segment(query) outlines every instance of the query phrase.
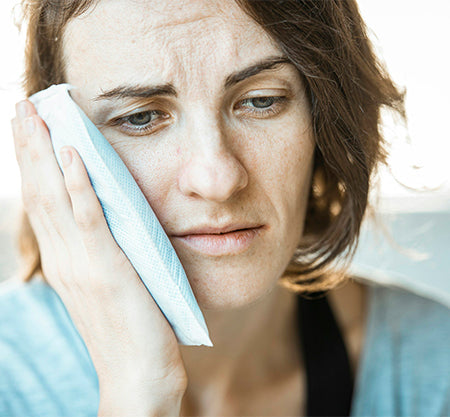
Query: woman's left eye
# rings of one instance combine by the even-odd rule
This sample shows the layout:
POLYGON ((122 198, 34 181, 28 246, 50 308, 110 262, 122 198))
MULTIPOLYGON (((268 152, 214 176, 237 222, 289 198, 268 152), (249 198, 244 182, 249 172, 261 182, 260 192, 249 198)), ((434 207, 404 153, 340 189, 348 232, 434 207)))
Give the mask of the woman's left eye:
POLYGON ((240 108, 246 109, 242 112, 262 116, 278 113, 286 102, 288 97, 282 96, 268 96, 266 97, 260 97, 248 98, 243 100, 239 102, 240 108))
POLYGON ((132 125, 139 126, 144 126, 151 122, 152 120, 152 115, 149 111, 146 111, 142 112, 136 113, 127 117, 127 121, 132 125))

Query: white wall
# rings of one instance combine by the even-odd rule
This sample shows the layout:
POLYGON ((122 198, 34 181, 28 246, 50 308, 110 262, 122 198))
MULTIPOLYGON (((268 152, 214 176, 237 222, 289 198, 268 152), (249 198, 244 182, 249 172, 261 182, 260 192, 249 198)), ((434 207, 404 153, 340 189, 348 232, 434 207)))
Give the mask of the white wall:
POLYGON ((450 73, 450 49, 448 45, 450 38, 450 2, 446 0, 430 0, 426 2, 417 0, 358 0, 362 15, 373 32, 371 38, 396 83, 407 88, 406 105, 408 116, 408 131, 403 130, 386 118, 385 131, 388 139, 392 140, 391 171, 394 176, 386 170, 382 171, 381 194, 384 199, 383 207, 389 210, 405 212, 424 211, 450 211, 450 167, 448 163, 450 154, 450 136, 448 125, 450 114, 450 84, 448 80, 450 73), (402 183, 423 192, 412 191, 398 183, 396 179, 402 183))
POLYGON ((10 120, 15 116, 14 104, 22 98, 21 92, 19 87, 22 70, 23 36, 19 37, 18 29, 14 26, 12 11, 14 5, 17 4, 17 0, 0 0, 0 55, 2 64, 0 67, 0 198, 6 196, 20 196, 20 174, 15 157, 13 140, 10 125, 10 120))
MULTIPOLYGON (((450 65, 448 40, 450 40, 450 0, 429 0, 425 2, 417 0, 359 0, 361 12, 368 25, 376 35, 372 37, 395 81, 408 89, 407 100, 407 110, 409 118, 409 136, 413 147, 407 147, 405 131, 386 122, 386 134, 396 145, 393 150, 392 159, 395 176, 402 182, 418 188, 442 188, 431 196, 425 195, 419 200, 425 211, 430 206, 447 206, 450 195, 448 162, 450 149, 450 136, 447 124, 450 119, 450 65), (413 164, 423 169, 412 169, 413 164)), ((0 66, 0 198, 6 196, 20 196, 20 175, 15 158, 12 136, 10 132, 10 120, 14 115, 14 105, 21 97, 19 86, 22 65, 23 35, 21 39, 13 23, 11 9, 18 0, 0 0, 0 30, 2 66, 0 66)), ((382 174, 381 193, 385 198, 400 197, 400 203, 405 203, 404 197, 417 197, 416 193, 402 187, 386 171, 382 174)), ((408 203, 408 209, 418 208, 408 203)))

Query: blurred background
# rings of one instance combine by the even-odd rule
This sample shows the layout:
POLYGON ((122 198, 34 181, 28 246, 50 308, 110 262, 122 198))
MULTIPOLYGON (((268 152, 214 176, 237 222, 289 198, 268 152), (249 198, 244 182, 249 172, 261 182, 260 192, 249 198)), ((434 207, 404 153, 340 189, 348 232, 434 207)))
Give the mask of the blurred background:
MULTIPOLYGON (((433 244, 446 256, 448 247, 450 203, 450 134, 447 126, 450 119, 450 56, 448 44, 450 37, 450 0, 430 0, 426 3, 418 0, 358 0, 361 13, 369 28, 369 34, 379 55, 397 84, 407 88, 406 105, 408 117, 408 127, 396 124, 389 115, 383 115, 383 129, 391 147, 390 166, 380 171, 375 192, 372 200, 379 214, 387 214, 395 221, 402 214, 402 227, 397 235, 400 242, 406 231, 410 232, 411 222, 415 227, 419 216, 421 221, 438 220, 433 226, 420 230, 419 249, 423 235, 440 235, 440 244, 433 244)), ((15 217, 20 207, 21 185, 19 169, 15 157, 10 121, 15 116, 14 104, 24 97, 20 87, 23 64, 24 34, 20 34, 14 23, 19 13, 13 9, 19 0, 0 0, 0 30, 2 65, 0 69, 0 281, 13 274, 18 261, 13 241, 13 233, 18 222, 15 217)), ((422 249, 417 255, 420 261, 426 250, 422 249)), ((363 249, 359 258, 368 258, 363 249)), ((412 241, 407 238, 408 246, 412 241)))

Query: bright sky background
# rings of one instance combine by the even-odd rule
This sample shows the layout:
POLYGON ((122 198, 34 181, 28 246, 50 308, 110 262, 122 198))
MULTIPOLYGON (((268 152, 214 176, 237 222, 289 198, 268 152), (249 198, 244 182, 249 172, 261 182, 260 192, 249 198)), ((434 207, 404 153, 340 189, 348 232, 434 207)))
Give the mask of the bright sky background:
MULTIPOLYGON (((392 171, 398 180, 418 189, 433 189, 433 192, 419 194, 403 187, 385 170, 381 175, 381 195, 390 206, 400 206, 402 211, 433 210, 450 210, 450 166, 448 162, 450 153, 450 134, 447 126, 450 119, 450 50, 447 43, 450 38, 450 0, 430 0, 426 3, 421 0, 359 0, 361 13, 372 32, 371 37, 378 51, 398 85, 407 87, 407 109, 409 121, 408 133, 400 127, 394 127, 386 120, 386 135, 395 145, 392 152, 392 171), (414 164, 422 169, 411 169, 414 164), (407 143, 408 134, 411 146, 407 143)), ((20 80, 22 69, 23 41, 13 23, 12 8, 19 0, 0 0, 0 32, 2 65, 0 69, 0 197, 20 197, 20 174, 15 157, 10 122, 15 113, 13 104, 21 99, 20 80)))

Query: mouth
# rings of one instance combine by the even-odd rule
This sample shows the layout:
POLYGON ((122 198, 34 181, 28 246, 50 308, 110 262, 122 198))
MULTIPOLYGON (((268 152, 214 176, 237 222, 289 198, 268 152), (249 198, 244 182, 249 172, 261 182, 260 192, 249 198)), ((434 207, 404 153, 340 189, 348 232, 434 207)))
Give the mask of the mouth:
POLYGON ((190 236, 211 235, 223 235, 231 233, 236 232, 244 231, 252 229, 256 229, 257 227, 253 228, 245 228, 233 230, 221 232, 215 233, 196 233, 188 235, 182 235, 185 236, 190 236))
POLYGON ((224 234, 237 231, 242 231, 250 229, 259 228, 263 225, 259 225, 247 223, 234 223, 225 226, 219 227, 210 226, 206 225, 198 226, 173 236, 180 237, 184 237, 192 235, 220 234, 224 234))
POLYGON ((211 256, 236 255, 242 253, 250 248, 261 234, 263 230, 263 226, 258 227, 238 229, 232 231, 220 233, 212 233, 190 234, 182 236, 175 236, 174 238, 192 250, 211 256))

